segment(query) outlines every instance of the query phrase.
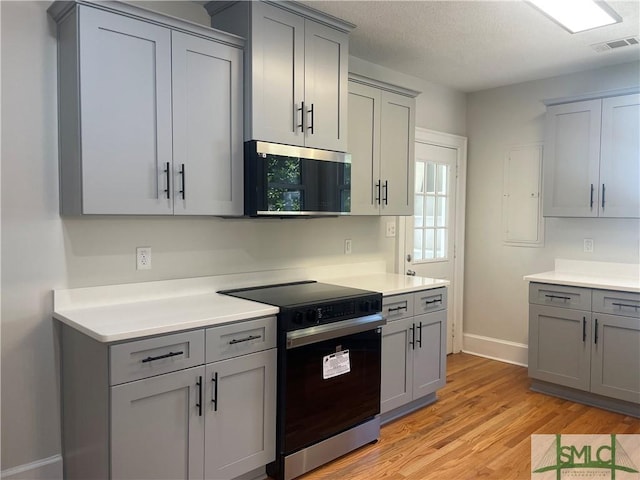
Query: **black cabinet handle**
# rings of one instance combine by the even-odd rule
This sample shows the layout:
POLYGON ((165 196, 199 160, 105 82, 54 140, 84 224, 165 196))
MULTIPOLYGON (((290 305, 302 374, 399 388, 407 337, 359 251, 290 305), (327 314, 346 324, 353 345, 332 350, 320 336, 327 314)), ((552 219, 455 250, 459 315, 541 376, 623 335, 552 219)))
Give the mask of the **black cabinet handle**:
POLYGON ((622 307, 626 307, 633 308, 636 310, 640 308, 640 304, 630 304, 618 303, 612 302, 612 305, 622 307))
POLYGON ((603 210, 605 207, 605 185, 603 182, 602 187, 602 202, 601 204, 603 210))
POLYGON ((590 207, 592 210, 593 206, 594 188, 594 186, 592 183, 590 186, 590 207))
POLYGON ((153 361, 172 357, 184 354, 184 352, 183 351, 179 351, 177 352, 170 352, 166 354, 154 357, 150 356, 142 360, 142 363, 152 362, 153 361))
POLYGON ((314 105, 312 102, 309 112, 311 115, 311 119, 310 126, 306 127, 311 131, 311 134, 314 134, 314 105))
POLYGON ((552 300, 555 299, 570 300, 571 298, 571 297, 552 295, 546 294, 545 297, 552 299, 552 300))
POLYGON ((385 205, 388 205, 388 182, 386 179, 383 186, 384 192, 383 201, 385 205))
POLYGON ((411 340, 409 341, 409 345, 411 345, 413 350, 415 350, 415 324, 412 324, 411 329, 411 340))
POLYGON ((393 312, 403 310, 407 311, 407 306, 401 306, 397 307, 390 307, 388 308, 388 312, 393 312))
POLYGON ((422 322, 419 322, 418 328, 419 334, 419 338, 417 342, 420 349, 421 347, 422 349, 422 322))
POLYGON ((249 336, 244 338, 238 339, 233 339, 229 341, 230 346, 231 345, 245 342, 261 338, 261 335, 251 335, 249 336))
POLYGON ((442 298, 440 297, 441 298, 437 299, 429 301, 430 300, 425 301, 425 304, 428 305, 436 303, 442 303, 442 298))
POLYGON ((379 179, 375 186, 376 192, 375 202, 373 203, 377 203, 379 206, 381 202, 381 182, 379 179))
POLYGON ((296 115, 294 115, 294 131, 296 131, 299 127, 302 133, 303 131, 304 133, 304 116, 305 118, 304 102, 301 102, 301 107, 296 109, 296 115), (301 123, 299 124, 296 123, 297 112, 300 112, 301 123))
POLYGON ((596 319, 595 322, 595 331, 594 340, 594 344, 597 344, 598 340, 598 319, 596 319))
POLYGON ((164 172, 166 176, 166 189, 164 190, 166 194, 166 198, 170 200, 170 163, 166 161, 166 167, 164 171, 164 172))
POLYGON ((586 340, 586 317, 583 317, 583 327, 582 336, 583 344, 586 340))
POLYGON ((180 172, 182 184, 182 190, 181 188, 180 192, 182 195, 182 199, 185 199, 186 197, 185 175, 185 165, 186 164, 182 163, 180 172))
POLYGON ((215 372, 214 376, 212 379, 213 395, 211 400, 214 406, 214 411, 217 411, 218 405, 217 403, 218 399, 218 372, 215 372))
POLYGON ((202 416, 202 394, 203 396, 202 389, 202 376, 199 376, 196 384, 198 388, 198 403, 196 403, 196 407, 198 407, 199 412, 199 416, 202 416))

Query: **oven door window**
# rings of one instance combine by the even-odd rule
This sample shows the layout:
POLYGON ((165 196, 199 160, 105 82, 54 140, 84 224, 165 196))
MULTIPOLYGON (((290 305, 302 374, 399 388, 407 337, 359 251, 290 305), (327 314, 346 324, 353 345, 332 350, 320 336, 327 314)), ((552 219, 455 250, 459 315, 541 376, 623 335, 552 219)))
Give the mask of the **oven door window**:
POLYGON ((376 329, 286 350, 286 405, 284 405, 284 451, 288 454, 330 437, 377 415, 380 409, 381 335, 376 329), (349 371, 326 379, 326 371, 323 366, 325 357, 348 349, 349 371))

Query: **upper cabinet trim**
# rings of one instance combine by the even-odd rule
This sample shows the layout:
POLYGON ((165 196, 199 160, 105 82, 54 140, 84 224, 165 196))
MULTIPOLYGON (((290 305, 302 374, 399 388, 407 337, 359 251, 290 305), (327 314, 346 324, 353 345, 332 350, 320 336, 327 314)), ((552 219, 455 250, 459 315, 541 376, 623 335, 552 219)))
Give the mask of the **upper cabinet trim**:
POLYGON ((568 97, 561 97, 550 99, 545 99, 541 102, 546 106, 550 106, 581 101, 599 99, 634 94, 640 93, 640 86, 636 86, 634 87, 598 92, 589 93, 581 95, 568 97))
POLYGON ((239 48, 245 48, 245 38, 236 35, 211 28, 197 23, 149 10, 145 8, 115 0, 97 2, 88 0, 71 0, 67 1, 55 1, 47 10, 50 16, 58 23, 78 5, 82 5, 126 16, 193 35, 201 36, 208 39, 214 39, 220 43, 239 48))
POLYGON ((411 98, 415 98, 422 93, 422 92, 403 87, 354 73, 349 72, 349 81, 352 82, 376 88, 382 90, 402 95, 411 98))

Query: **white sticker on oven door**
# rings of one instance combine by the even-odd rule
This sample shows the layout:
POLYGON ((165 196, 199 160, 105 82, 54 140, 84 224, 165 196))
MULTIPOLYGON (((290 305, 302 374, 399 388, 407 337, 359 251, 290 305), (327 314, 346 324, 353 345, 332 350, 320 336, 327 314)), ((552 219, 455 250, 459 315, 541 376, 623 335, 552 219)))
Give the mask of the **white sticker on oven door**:
POLYGON ((341 375, 350 372, 350 365, 349 350, 343 350, 323 357, 323 379, 327 379, 341 375))

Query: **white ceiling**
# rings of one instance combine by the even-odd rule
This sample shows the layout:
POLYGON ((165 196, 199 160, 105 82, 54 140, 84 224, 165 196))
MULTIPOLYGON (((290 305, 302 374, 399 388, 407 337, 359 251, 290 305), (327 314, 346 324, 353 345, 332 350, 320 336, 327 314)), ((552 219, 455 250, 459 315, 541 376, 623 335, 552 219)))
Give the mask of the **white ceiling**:
POLYGON ((640 33, 640 0, 606 2, 624 19, 622 23, 572 35, 522 0, 410 1, 363 1, 313 0, 300 2, 321 11, 350 22, 357 26, 350 36, 350 54, 391 69, 463 91, 469 92, 563 74, 640 60, 640 45, 635 45, 599 53, 592 48, 592 44, 636 36, 640 33))

